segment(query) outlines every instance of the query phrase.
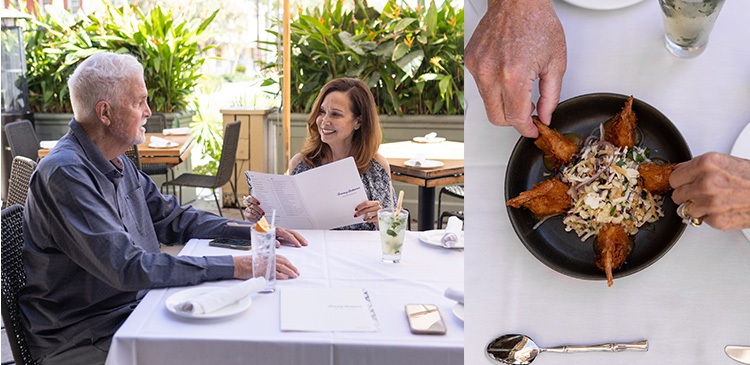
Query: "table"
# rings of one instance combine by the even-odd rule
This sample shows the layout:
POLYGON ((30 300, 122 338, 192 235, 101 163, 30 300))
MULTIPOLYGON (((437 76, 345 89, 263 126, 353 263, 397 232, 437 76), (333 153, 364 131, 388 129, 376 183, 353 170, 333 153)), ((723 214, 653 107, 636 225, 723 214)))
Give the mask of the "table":
MULTIPOLYGON (((309 246, 304 248, 282 247, 276 252, 289 258, 300 270, 301 276, 290 281, 278 281, 276 293, 254 295, 252 305, 247 311, 230 318, 211 320, 187 320, 172 315, 165 308, 166 297, 186 288, 152 289, 114 336, 107 363, 111 365, 124 364, 269 364, 463 364, 463 323, 451 311, 456 302, 442 296, 447 287, 463 287, 463 251, 435 247, 419 242, 415 232, 407 232, 402 263, 386 264, 381 261, 379 234, 374 231, 316 231, 299 231, 309 240, 309 246), (377 332, 280 332, 279 327, 279 293, 290 287, 320 287, 365 288, 368 292, 381 328, 377 332), (410 333, 403 309, 406 303, 430 303, 438 305, 447 326, 447 334, 443 336, 419 336, 410 333)), ((242 255, 250 252, 208 246, 208 240, 190 240, 180 255, 242 255)), ((222 281, 202 285, 231 285, 238 281, 222 281)))
MULTIPOLYGON (((173 167, 185 161, 188 157, 192 148, 195 146, 194 139, 191 135, 172 135, 166 136, 161 133, 146 133, 146 141, 142 144, 138 145, 138 149, 141 163, 165 163, 173 167), (155 136, 166 139, 179 144, 175 147, 163 148, 154 148, 148 146, 151 136, 155 136)), ((52 150, 44 147, 38 150, 40 159, 52 150)))
POLYGON ((447 141, 436 143, 419 143, 411 141, 400 141, 402 142, 385 143, 380 146, 379 153, 388 160, 391 170, 391 176, 392 180, 418 185, 418 230, 422 231, 434 229, 435 187, 464 182, 464 144, 460 142, 447 141), (444 166, 429 169, 406 166, 404 162, 415 157, 419 153, 425 154, 426 159, 444 162, 444 166))
MULTIPOLYGON (((541 345, 582 344, 648 339, 650 349, 645 353, 542 354, 533 365, 568 364, 738 364, 724 354, 724 345, 750 343, 750 243, 739 231, 723 232, 707 226, 687 228, 675 246, 655 264, 638 273, 616 280, 610 289, 604 281, 579 280, 559 274, 535 259, 524 247, 513 231, 504 204, 504 175, 511 151, 519 136, 515 129, 493 126, 488 122, 473 77, 467 72, 465 92, 467 104, 465 132, 467 162, 467 239, 466 268, 467 324, 465 355, 466 364, 492 364, 483 351, 490 340, 503 333, 525 333, 541 345)), ((561 100, 592 92, 613 92, 635 96, 660 110, 678 127, 695 156, 711 151, 728 153, 738 134, 750 120, 750 52, 746 16, 750 11, 750 3, 745 1, 726 2, 717 22, 705 53, 694 59, 682 60, 673 57, 664 48, 662 21, 658 1, 644 1, 627 8, 610 11, 587 10, 559 1, 552 1, 565 30, 568 47, 568 68, 563 82, 561 100)), ((466 1, 466 39, 467 43, 486 7, 484 0, 466 1)))

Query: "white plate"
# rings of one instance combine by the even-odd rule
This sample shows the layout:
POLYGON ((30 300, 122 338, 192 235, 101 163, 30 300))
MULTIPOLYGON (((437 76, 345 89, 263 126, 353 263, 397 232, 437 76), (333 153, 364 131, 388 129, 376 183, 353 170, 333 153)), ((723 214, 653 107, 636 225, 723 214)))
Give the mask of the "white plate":
POLYGON ((419 137, 415 137, 414 136, 413 141, 419 143, 438 143, 446 141, 446 138, 442 137, 438 137, 432 138, 429 139, 423 136, 419 137))
POLYGON ((640 2, 644 0, 563 0, 571 4, 584 8, 596 10, 611 10, 618 9, 630 6, 640 2))
POLYGON ((170 148, 178 146, 179 144, 175 142, 170 141, 167 145, 162 145, 153 143, 149 143, 149 145, 148 146, 152 148, 170 148))
POLYGON ((242 299, 236 302, 219 309, 213 312, 205 314, 194 314, 177 310, 176 305, 186 300, 220 288, 212 286, 204 286, 183 290, 173 294, 167 298, 165 305, 170 312, 176 315, 187 318, 200 319, 220 318, 235 315, 248 309, 252 303, 252 297, 249 295, 242 299))
MULTIPOLYGON (((745 127, 736 140, 730 154, 737 157, 748 159, 750 159, 750 122, 746 127, 745 127)), ((750 228, 742 230, 743 234, 750 240, 750 228)))
MULTIPOLYGON (((418 237, 420 241, 426 244, 437 246, 443 248, 448 248, 442 245, 441 239, 445 233, 444 228, 439 230, 431 230, 420 232, 418 237)), ((464 248, 464 232, 462 231, 459 236, 459 240, 457 244, 453 248, 464 248)))
POLYGON ((424 162, 419 165, 416 165, 415 161, 411 160, 408 160, 403 163, 407 166, 426 169, 435 168, 443 166, 445 164, 441 161, 433 160, 429 160, 425 159, 424 162))
POLYGON ((464 321, 464 304, 460 303, 456 303, 453 307, 452 310, 455 316, 461 320, 463 323, 464 321))

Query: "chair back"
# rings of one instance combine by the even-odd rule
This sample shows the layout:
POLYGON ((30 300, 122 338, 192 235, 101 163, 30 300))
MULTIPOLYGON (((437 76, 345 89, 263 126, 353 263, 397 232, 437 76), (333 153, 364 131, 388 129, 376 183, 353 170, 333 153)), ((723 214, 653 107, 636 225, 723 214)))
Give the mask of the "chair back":
POLYGON ((23 156, 15 156, 13 159, 10 171, 10 181, 8 186, 7 199, 5 203, 8 206, 16 204, 24 205, 28 191, 30 179, 32 174, 36 168, 37 164, 35 161, 23 156))
POLYGON ((32 124, 28 119, 10 123, 5 126, 5 134, 13 156, 23 156, 36 161, 38 158, 39 143, 32 124))
POLYGON ((151 117, 149 117, 145 126, 146 133, 161 133, 166 127, 166 118, 165 113, 153 112, 151 117))
POLYGON ((128 158, 133 162, 138 170, 142 170, 142 165, 140 161, 139 150, 138 152, 138 147, 137 145, 133 145, 128 148, 125 153, 128 158))
POLYGON ((26 284, 26 277, 22 261, 22 248, 24 243, 23 232, 23 205, 13 205, 2 211, 2 270, 1 274, 2 288, 2 318, 6 328, 6 332, 13 355, 14 360, 16 364, 35 364, 28 349, 25 332, 23 331, 18 304, 18 298, 20 291, 26 284))
POLYGON ((214 185, 216 187, 222 186, 228 183, 231 179, 235 163, 239 137, 241 124, 239 120, 228 123, 224 133, 222 151, 214 185))

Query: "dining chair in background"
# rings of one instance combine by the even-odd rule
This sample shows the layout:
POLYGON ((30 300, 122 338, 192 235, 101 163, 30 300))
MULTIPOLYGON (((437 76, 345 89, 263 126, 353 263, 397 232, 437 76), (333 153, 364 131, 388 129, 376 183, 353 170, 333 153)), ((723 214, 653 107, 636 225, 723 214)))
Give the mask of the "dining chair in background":
POLYGON ((10 171, 10 176, 7 194, 7 199, 3 203, 3 208, 17 204, 24 205, 28 191, 30 179, 32 174, 36 168, 37 164, 36 162, 26 157, 18 155, 14 157, 12 163, 10 171))
MULTIPOLYGON (((139 169, 149 175, 158 175, 165 174, 165 181, 169 180, 170 171, 172 174, 172 178, 174 178, 174 173, 170 167, 165 163, 141 163, 139 169)), ((146 133, 162 133, 166 126, 166 118, 164 113, 153 112, 146 125, 146 133)), ((149 141, 145 142, 149 144, 149 141)))
POLYGON ((23 234, 23 205, 13 205, 1 211, 2 227, 2 307, 2 318, 6 328, 6 333, 15 363, 21 365, 36 364, 32 358, 27 345, 26 336, 22 326, 18 304, 18 298, 20 290, 26 283, 26 277, 22 261, 22 248, 24 243, 23 234))
POLYGON ((180 186, 180 204, 182 204, 182 186, 195 187, 210 188, 216 201, 219 214, 223 216, 221 209, 221 202, 216 195, 215 189, 229 183, 234 195, 235 201, 242 217, 244 217, 241 206, 238 199, 235 187, 231 180, 232 174, 234 170, 241 123, 239 120, 227 124, 224 132, 222 149, 216 176, 187 173, 182 174, 175 179, 164 183, 163 186, 180 186))
POLYGON ((7 124, 4 129, 7 140, 11 150, 12 157, 19 156, 23 156, 36 161, 38 158, 39 142, 36 135, 34 127, 29 120, 20 120, 22 121, 12 122, 7 124))
POLYGON ((443 224, 443 220, 452 216, 456 216, 462 220, 464 220, 464 211, 449 211, 441 212, 441 208, 442 198, 443 194, 463 200, 464 198, 464 185, 448 185, 443 187, 440 191, 438 195, 438 212, 439 216, 437 225, 437 229, 441 229, 443 224))
POLYGON ((137 145, 133 145, 128 148, 125 153, 128 158, 133 162, 138 170, 141 170, 141 165, 140 158, 137 145))

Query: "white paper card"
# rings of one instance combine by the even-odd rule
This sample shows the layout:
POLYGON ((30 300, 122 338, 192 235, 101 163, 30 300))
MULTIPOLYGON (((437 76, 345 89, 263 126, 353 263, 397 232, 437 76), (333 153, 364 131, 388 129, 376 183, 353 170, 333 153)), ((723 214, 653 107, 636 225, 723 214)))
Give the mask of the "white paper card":
POLYGON ((276 209, 276 226, 293 229, 330 229, 363 222, 362 217, 354 218, 355 208, 368 198, 353 158, 349 157, 344 159, 294 175, 278 175, 249 171, 245 171, 251 194, 258 200, 269 219, 272 211, 276 209))
POLYGON ((372 308, 367 292, 363 289, 351 288, 304 288, 290 287, 281 289, 280 296, 280 322, 282 331, 310 331, 374 332, 378 330, 377 319, 372 308))

